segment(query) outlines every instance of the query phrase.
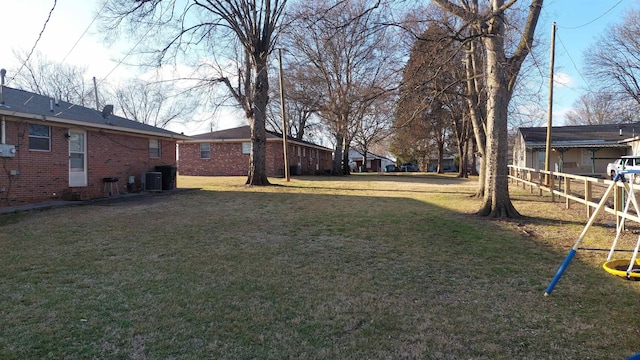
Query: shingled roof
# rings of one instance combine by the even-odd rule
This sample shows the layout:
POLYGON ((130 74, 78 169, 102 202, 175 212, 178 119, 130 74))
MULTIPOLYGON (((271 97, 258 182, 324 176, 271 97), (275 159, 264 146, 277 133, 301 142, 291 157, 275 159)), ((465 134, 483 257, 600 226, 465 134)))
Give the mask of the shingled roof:
POLYGON ((101 111, 63 101, 59 101, 50 97, 26 91, 2 86, 2 104, 0 104, 0 115, 12 116, 43 121, 57 122, 72 125, 128 132, 168 138, 187 139, 188 137, 171 131, 134 121, 112 114, 104 116, 101 111))
MULTIPOLYGON (((636 127, 640 133, 640 123, 632 123, 630 124, 616 124, 594 125, 570 126, 552 127, 551 136, 551 142, 553 147, 564 147, 568 148, 575 147, 598 147, 602 148, 607 147, 628 147, 628 145, 622 143, 623 140, 635 136, 636 127)), ((527 148, 537 149, 545 147, 547 127, 529 127, 519 129, 524 139, 527 148)))
MULTIPOLYGON (((250 126, 246 125, 244 126, 212 132, 205 133, 191 136, 189 140, 183 142, 187 143, 211 142, 240 141, 251 141, 251 131, 250 126)), ((287 136, 287 141, 299 144, 317 148, 324 150, 332 151, 331 149, 306 141, 296 139, 290 136, 287 136)), ((282 134, 280 133, 270 131, 266 131, 266 135, 267 141, 282 141, 282 134)))

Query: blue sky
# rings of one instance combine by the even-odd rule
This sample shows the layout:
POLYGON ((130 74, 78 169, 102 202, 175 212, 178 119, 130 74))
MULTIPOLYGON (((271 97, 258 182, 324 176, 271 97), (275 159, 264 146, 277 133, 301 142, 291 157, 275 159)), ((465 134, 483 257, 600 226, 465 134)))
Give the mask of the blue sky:
MULTIPOLYGON (((626 12, 640 5, 637 0, 547 0, 544 5, 537 31, 540 36, 546 37, 546 42, 550 43, 551 25, 555 20, 557 27, 556 36, 554 77, 556 81, 554 88, 554 125, 564 125, 564 114, 571 109, 573 103, 590 85, 583 70, 583 52, 598 39, 609 26, 621 22, 626 12)), ((542 52, 548 64, 549 49, 542 52)), ((548 75, 548 65, 545 65, 544 74, 548 75)))
MULTIPOLYGON (((572 104, 584 91, 587 86, 581 74, 583 51, 599 37, 606 27, 621 21, 625 12, 634 7, 640 6, 638 0, 546 0, 543 9, 537 31, 538 36, 550 38, 551 23, 555 21, 558 27, 557 31, 554 100, 554 125, 563 125, 564 113, 571 109, 572 104)), ((124 45, 108 47, 103 46, 97 31, 96 23, 90 26, 97 8, 97 1, 87 0, 58 0, 49 22, 35 50, 45 54, 48 59, 86 67, 88 76, 94 76, 99 80, 109 74, 109 81, 115 82, 134 75, 133 71, 123 66, 116 67, 117 61, 125 55, 128 50, 124 45)), ((29 51, 33 46, 53 5, 54 0, 0 0, 0 7, 3 19, 0 23, 0 32, 3 36, 0 54, 0 68, 10 68, 19 66, 11 50, 29 51)), ((183 126, 175 126, 172 130, 192 134, 208 131, 208 126, 192 124, 183 126)), ((218 125, 221 129, 238 125, 237 122, 221 119, 218 125)), ((547 80, 540 79, 545 87, 542 91, 546 91, 547 80)), ((547 67, 541 70, 545 76, 549 73, 547 67)), ((537 104, 545 110, 547 104, 537 104)), ((548 51, 543 50, 542 55, 547 57, 548 51)))
MULTIPOLYGON (((82 66, 87 66, 92 76, 99 78, 103 77, 116 65, 111 60, 116 58, 120 54, 104 47, 96 34, 96 22, 89 27, 94 17, 94 13, 97 9, 97 2, 92 0, 58 0, 44 31, 34 51, 43 53, 50 60, 60 62, 64 59, 65 63, 82 66), (82 35, 89 26, 88 33, 82 35), (73 46, 80 39, 79 44, 73 46)), ((13 51, 28 52, 32 49, 54 4, 54 0, 0 0, 0 7, 3 19, 0 23, 0 31, 3 35, 3 49, 0 53, 0 67, 9 68, 15 67, 17 63, 13 51)), ((125 67, 116 70, 117 76, 127 76, 125 67)), ((7 74, 9 78, 13 75, 7 74)))

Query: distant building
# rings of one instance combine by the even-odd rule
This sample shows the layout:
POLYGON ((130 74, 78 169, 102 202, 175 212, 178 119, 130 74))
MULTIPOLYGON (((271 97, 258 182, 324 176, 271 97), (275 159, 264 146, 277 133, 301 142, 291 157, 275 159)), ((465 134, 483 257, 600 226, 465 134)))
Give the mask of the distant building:
MULTIPOLYGON (((442 171, 445 172, 457 172, 458 168, 456 164, 455 163, 455 157, 451 156, 445 156, 442 160, 442 171)), ((429 161, 429 165, 427 171, 430 172, 436 172, 438 168, 438 159, 430 159, 429 161)))
MULTIPOLYGON (((235 128, 191 136, 189 139, 179 141, 179 171, 181 175, 200 176, 247 176, 249 167, 249 156, 251 148, 251 134, 249 125, 235 128)), ((325 174, 331 171, 332 163, 332 150, 322 146, 288 137, 287 141, 288 147, 288 164, 291 175, 306 175, 325 174)), ((282 139, 282 135, 274 132, 267 131, 266 166, 267 177, 284 177, 284 153, 282 139)))
MULTIPOLYGON (((607 164, 624 155, 632 155, 632 147, 627 139, 635 137, 636 130, 640 131, 640 122, 630 124, 614 124, 552 127, 551 134, 551 150, 549 170, 589 176, 605 176, 607 164)), ((531 168, 543 171, 545 167, 547 127, 542 127, 519 128, 514 142, 513 155, 513 165, 531 168)))
POLYGON ((362 153, 353 149, 349 149, 349 155, 350 163, 354 164, 352 171, 373 172, 379 172, 383 171, 387 165, 395 164, 396 162, 384 156, 374 154, 370 152, 367 152, 366 160, 366 164, 364 164, 364 157, 362 153))

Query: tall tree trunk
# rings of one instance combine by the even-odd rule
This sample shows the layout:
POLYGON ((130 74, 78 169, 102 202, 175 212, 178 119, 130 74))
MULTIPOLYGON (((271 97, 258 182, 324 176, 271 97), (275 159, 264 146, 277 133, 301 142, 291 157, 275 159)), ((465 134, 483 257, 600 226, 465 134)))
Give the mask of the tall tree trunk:
POLYGON ((454 133, 456 141, 457 153, 459 160, 457 177, 462 178, 462 177, 467 178, 468 176, 468 163, 467 159, 469 139, 470 132, 469 129, 469 122, 466 116, 463 116, 458 122, 452 117, 452 126, 454 133))
POLYGON ((443 174, 444 172, 443 161, 444 163, 444 138, 443 134, 440 134, 437 141, 437 173, 439 174, 443 174))
POLYGON ((367 158, 367 151, 365 148, 363 156, 363 165, 362 165, 365 172, 368 170, 367 163, 368 159, 367 158))
MULTIPOLYGON (((507 129, 507 116, 509 97, 509 89, 503 40, 502 35, 482 38, 487 52, 487 69, 486 74, 487 96, 487 128, 486 151, 483 161, 486 169, 485 188, 483 203, 478 213, 482 216, 501 217, 521 217, 509 198, 507 156, 508 152, 507 129)), ((493 25, 497 27, 504 26, 500 17, 495 17, 493 25)))
POLYGON ((346 120, 349 119, 349 115, 345 115, 343 124, 345 124, 343 128, 343 160, 342 164, 343 170, 342 174, 347 175, 350 173, 349 162, 349 156, 350 146, 353 141, 354 135, 349 133, 349 126, 346 120))
POLYGON ((477 149, 475 141, 470 141, 469 144, 470 149, 468 151, 469 156, 471 160, 470 170, 470 174, 475 175, 479 175, 479 173, 477 169, 478 167, 476 152, 477 149))
POLYGON ((486 146, 486 127, 484 122, 486 118, 485 108, 480 103, 480 97, 481 87, 478 79, 481 79, 481 72, 478 68, 479 66, 477 56, 477 49, 475 41, 470 41, 469 48, 466 52, 466 63, 467 89, 468 93, 467 100, 470 119, 472 123, 474 136, 475 140, 481 160, 478 182, 478 187, 475 196, 479 198, 484 198, 485 189, 486 169, 484 165, 486 146))
POLYGON ((343 143, 343 153, 342 170, 342 174, 345 175, 349 175, 350 171, 349 166, 349 149, 350 149, 349 145, 349 141, 346 140, 346 137, 343 143))
POLYGON ((342 169, 343 153, 343 147, 344 137, 339 133, 335 135, 336 144, 335 145, 334 154, 332 166, 332 175, 342 175, 343 173, 342 169))
POLYGON ((268 80, 266 55, 257 60, 256 69, 256 79, 255 83, 253 107, 249 121, 251 132, 251 143, 250 160, 248 176, 246 183, 248 185, 270 185, 266 172, 266 111, 268 99, 268 93, 269 89, 268 80))
POLYGON ((467 160, 467 145, 468 141, 464 142, 459 141, 457 145, 457 150, 459 159, 458 172, 457 177, 460 178, 466 178, 468 173, 467 169, 468 165, 467 160))

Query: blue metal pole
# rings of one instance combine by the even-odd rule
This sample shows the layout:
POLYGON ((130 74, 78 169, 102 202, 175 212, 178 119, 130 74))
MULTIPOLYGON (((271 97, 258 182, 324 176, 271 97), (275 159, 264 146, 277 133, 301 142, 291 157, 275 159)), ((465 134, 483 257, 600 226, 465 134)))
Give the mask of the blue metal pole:
POLYGON ((577 251, 572 248, 566 257, 555 275, 545 291, 544 296, 549 296, 553 290, 556 284, 557 283, 569 264, 572 260, 576 253, 576 252, 577 251))
POLYGON ((607 199, 615 186, 617 181, 620 180, 624 181, 624 176, 620 177, 617 173, 614 180, 607 189, 601 199, 596 209, 591 216, 577 241, 569 252, 550 283, 547 288, 544 294, 545 296, 549 296, 571 261, 575 255, 587 232, 605 205, 607 199))

